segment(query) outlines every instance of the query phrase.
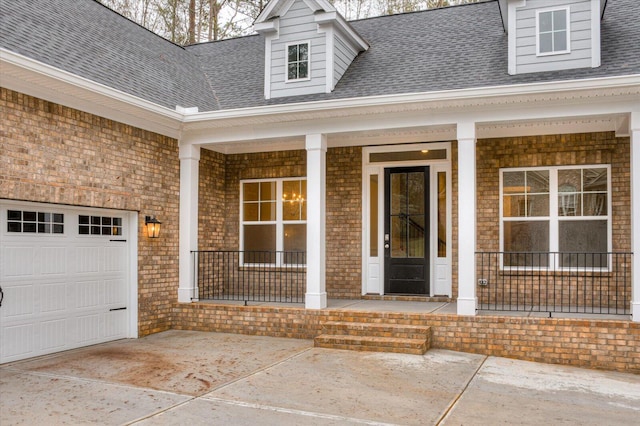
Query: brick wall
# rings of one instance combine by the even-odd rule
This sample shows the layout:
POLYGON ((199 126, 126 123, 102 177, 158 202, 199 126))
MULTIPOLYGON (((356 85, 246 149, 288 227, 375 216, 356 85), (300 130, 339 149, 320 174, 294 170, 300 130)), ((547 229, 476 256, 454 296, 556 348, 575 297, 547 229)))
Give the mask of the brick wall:
POLYGON ((176 140, 2 88, 0 92, 0 134, 2 141, 0 152, 0 198, 134 211, 139 211, 138 241, 139 329, 140 336, 171 328, 171 309, 177 298, 178 266, 179 161, 178 146, 176 140), (161 238, 155 240, 147 239, 143 229, 145 215, 155 215, 163 222, 161 238))
POLYGON ((437 348, 548 363, 640 373, 640 324, 627 321, 479 316, 474 317, 409 313, 372 312, 337 310, 308 310, 296 308, 220 305, 198 303, 187 305, 175 305, 173 329, 219 332, 306 339, 311 339, 322 333, 322 324, 328 321, 378 322, 430 326, 432 330, 431 346, 437 348))

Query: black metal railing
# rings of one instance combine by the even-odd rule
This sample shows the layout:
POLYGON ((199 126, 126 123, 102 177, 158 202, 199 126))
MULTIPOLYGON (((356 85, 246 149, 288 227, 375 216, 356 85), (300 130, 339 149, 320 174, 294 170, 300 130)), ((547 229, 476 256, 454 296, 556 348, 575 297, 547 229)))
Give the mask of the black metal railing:
POLYGON ((197 298, 201 300, 220 300, 303 303, 306 289, 306 252, 276 251, 192 251, 193 263, 197 280, 197 298))
POLYGON ((631 269, 633 253, 623 252, 610 253, 524 252, 476 252, 478 310, 516 311, 563 313, 613 314, 620 315, 630 314, 631 288, 631 269))

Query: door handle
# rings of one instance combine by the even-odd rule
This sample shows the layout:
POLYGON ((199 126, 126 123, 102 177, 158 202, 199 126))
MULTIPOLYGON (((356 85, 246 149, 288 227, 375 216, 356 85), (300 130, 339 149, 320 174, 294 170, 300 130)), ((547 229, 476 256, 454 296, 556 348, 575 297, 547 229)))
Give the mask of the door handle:
POLYGON ((0 307, 2 306, 2 302, 4 297, 4 293, 1 286, 0 287, 0 307))

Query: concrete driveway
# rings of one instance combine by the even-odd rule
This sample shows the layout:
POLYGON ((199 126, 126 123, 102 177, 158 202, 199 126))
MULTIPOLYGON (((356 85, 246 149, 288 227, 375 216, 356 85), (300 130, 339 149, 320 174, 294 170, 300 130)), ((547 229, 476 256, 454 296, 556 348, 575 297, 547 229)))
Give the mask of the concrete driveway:
POLYGON ((0 366, 0 425, 34 424, 239 425, 342 425, 346 424, 465 425, 527 424, 636 425, 640 416, 640 376, 541 364, 433 349, 423 356, 353 352, 312 348, 312 341, 183 331, 168 331, 136 340, 124 340, 0 366))

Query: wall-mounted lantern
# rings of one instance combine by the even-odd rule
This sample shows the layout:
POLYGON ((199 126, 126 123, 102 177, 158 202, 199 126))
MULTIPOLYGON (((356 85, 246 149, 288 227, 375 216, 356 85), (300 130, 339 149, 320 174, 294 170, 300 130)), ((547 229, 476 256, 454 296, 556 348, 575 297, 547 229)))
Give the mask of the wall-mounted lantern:
POLYGON ((147 234, 149 238, 158 238, 160 232, 161 222, 157 220, 155 216, 146 216, 145 219, 145 226, 147 230, 147 234))

